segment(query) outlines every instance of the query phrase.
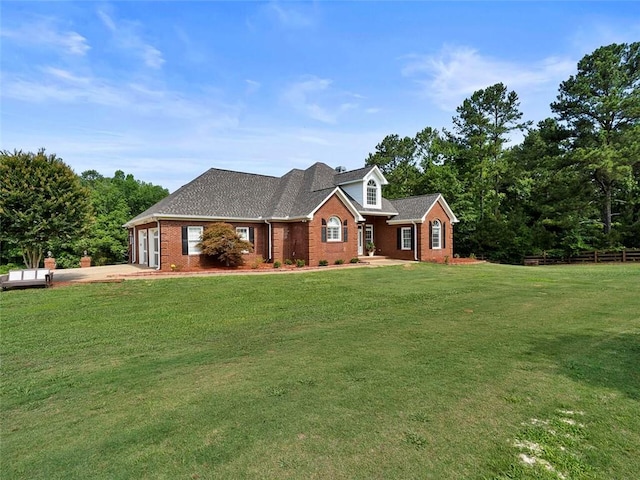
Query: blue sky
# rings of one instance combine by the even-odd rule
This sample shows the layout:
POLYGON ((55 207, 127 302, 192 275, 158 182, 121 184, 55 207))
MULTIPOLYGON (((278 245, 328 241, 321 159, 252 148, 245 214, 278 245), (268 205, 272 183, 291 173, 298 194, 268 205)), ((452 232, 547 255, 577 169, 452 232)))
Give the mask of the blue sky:
POLYGON ((227 2, 205 1, 142 2, 19 2, 3 1, 0 5, 1 85, 0 149, 36 151, 40 146, 59 156, 78 173, 92 168, 110 177, 118 168, 141 180, 164 186, 172 191, 212 167, 281 176, 292 168, 305 168, 317 161, 353 169, 363 167, 366 157, 387 134, 413 135, 424 127, 449 128, 457 106, 475 91, 501 81, 519 94, 524 118, 536 122, 548 116, 560 82, 575 73, 578 60, 602 45, 640 40, 640 2, 332 2, 227 2))

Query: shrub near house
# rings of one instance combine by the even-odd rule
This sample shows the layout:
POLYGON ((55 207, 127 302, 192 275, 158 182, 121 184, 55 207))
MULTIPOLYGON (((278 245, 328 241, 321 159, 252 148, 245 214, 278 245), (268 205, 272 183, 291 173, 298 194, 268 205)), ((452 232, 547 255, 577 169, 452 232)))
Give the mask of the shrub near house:
POLYGON ((253 251, 253 247, 250 242, 241 238, 231 224, 223 223, 213 223, 203 231, 201 242, 197 245, 204 254, 212 257, 227 266, 235 266, 244 264, 243 255, 253 251))

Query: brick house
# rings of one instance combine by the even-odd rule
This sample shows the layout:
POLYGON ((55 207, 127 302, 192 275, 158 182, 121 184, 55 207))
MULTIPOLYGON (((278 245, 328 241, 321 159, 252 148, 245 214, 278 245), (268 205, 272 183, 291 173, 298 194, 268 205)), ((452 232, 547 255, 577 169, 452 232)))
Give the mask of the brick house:
POLYGON ((347 171, 342 168, 334 169, 322 163, 317 163, 305 170, 293 169, 281 178, 217 169, 210 169, 125 224, 129 231, 130 263, 146 265, 162 270, 171 270, 171 264, 182 270, 200 270, 213 266, 213 262, 196 248, 203 230, 213 222, 231 223, 239 235, 253 243, 255 252, 247 254, 247 262, 258 256, 269 262, 302 259, 307 265, 316 266, 322 259, 332 263, 340 259, 346 262, 357 256, 366 255, 369 242, 375 244, 375 254, 400 259, 440 262, 453 255, 453 224, 458 221, 442 195, 434 194, 391 200, 382 197, 381 187, 388 182, 376 166, 347 171))

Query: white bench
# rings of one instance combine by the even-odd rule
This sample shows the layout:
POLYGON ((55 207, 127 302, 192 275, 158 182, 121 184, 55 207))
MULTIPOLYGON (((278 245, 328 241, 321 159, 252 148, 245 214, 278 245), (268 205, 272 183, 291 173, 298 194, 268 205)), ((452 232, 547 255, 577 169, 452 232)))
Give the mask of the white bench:
POLYGON ((24 270, 11 270, 8 274, 0 276, 0 289, 5 290, 10 288, 33 287, 41 286, 45 287, 49 287, 52 285, 53 273, 50 269, 26 269, 24 270))

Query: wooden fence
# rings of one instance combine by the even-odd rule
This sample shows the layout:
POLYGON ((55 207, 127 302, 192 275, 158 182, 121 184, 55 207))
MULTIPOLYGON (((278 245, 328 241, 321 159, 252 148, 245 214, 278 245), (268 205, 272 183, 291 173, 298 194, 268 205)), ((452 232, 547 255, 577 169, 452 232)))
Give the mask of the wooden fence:
POLYGON ((627 249, 619 251, 595 251, 583 252, 579 254, 567 257, 550 256, 545 253, 541 255, 524 257, 524 265, 530 266, 537 265, 550 265, 576 263, 602 263, 625 262, 640 262, 640 249, 627 249))

